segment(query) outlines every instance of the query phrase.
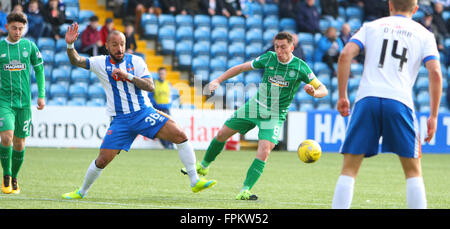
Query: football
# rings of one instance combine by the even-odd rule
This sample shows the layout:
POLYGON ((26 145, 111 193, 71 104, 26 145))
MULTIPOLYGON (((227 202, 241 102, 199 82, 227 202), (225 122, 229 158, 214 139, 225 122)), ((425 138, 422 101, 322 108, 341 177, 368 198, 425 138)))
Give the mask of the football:
POLYGON ((305 163, 312 163, 318 161, 321 156, 322 151, 320 146, 316 141, 309 139, 304 141, 303 141, 298 148, 297 152, 300 159, 302 161, 305 163))

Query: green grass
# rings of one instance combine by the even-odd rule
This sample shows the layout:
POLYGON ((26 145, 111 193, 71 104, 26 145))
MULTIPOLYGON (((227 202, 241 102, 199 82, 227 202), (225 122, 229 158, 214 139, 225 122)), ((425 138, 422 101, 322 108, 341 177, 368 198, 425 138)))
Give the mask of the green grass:
MULTIPOLYGON (((224 151, 212 165, 208 177, 216 179, 218 183, 211 189, 195 194, 191 192, 187 176, 183 176, 179 171, 182 166, 176 150, 134 150, 123 152, 105 169, 100 177, 94 184, 85 199, 74 201, 61 199, 61 194, 75 189, 81 186, 88 165, 97 157, 98 149, 76 149, 28 148, 19 178, 22 193, 18 195, 8 194, 0 194, 0 208, 9 209, 120 209, 124 208, 139 209, 207 209, 211 208, 230 209, 326 209, 330 208, 336 182, 339 175, 343 156, 335 153, 325 153, 317 163, 305 164, 300 161, 295 153, 274 151, 271 155, 262 176, 252 191, 261 199, 257 201, 238 201, 234 199, 240 189, 246 173, 256 153, 251 151, 224 151)), ((394 154, 382 154, 364 161, 356 182, 352 208, 375 209, 391 209, 406 208, 405 193, 405 180, 399 161, 394 154)), ((424 154, 422 164, 429 208, 450 208, 450 180, 447 176, 450 172, 450 155, 424 154)), ((201 160, 205 151, 197 151, 197 160, 201 160)))

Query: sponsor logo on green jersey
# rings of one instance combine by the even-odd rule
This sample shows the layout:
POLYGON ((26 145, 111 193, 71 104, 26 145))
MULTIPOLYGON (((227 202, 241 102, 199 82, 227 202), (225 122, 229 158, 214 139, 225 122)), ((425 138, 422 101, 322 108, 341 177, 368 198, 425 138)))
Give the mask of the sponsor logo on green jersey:
POLYGON ((289 86, 289 82, 284 80, 285 79, 281 76, 277 75, 274 76, 270 77, 269 76, 268 81, 271 83, 277 86, 282 87, 287 87, 289 86))

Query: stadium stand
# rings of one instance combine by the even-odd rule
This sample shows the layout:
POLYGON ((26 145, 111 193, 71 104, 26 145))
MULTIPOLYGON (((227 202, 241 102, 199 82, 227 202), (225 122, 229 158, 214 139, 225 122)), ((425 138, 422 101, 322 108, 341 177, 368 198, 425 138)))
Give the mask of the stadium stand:
MULTIPOLYGON (((138 52, 142 54, 151 72, 156 72, 159 67, 164 66, 169 69, 168 78, 172 85, 200 79, 204 84, 216 78, 228 68, 252 59, 265 52, 270 45, 274 35, 280 31, 289 31, 298 34, 299 43, 305 55, 305 60, 319 78, 329 89, 329 98, 317 101, 304 96, 300 88, 289 110, 306 111, 310 109, 333 109, 337 101, 337 79, 331 75, 330 69, 322 62, 313 62, 313 55, 316 49, 317 43, 323 34, 298 33, 294 18, 279 18, 278 5, 271 3, 262 4, 252 1, 248 18, 233 16, 228 18, 224 16, 151 14, 147 13, 142 14, 140 28, 143 34, 137 35, 138 40, 138 52), (173 57, 173 67, 164 63, 164 57, 160 55, 173 57), (190 72, 190 80, 181 79, 179 71, 190 72), (154 50, 147 48, 147 41, 153 41, 157 44, 154 50)), ((46 78, 50 105, 71 105, 98 106, 104 104, 105 100, 104 93, 95 75, 82 69, 71 66, 65 53, 65 43, 64 39, 55 40, 49 37, 42 37, 35 41, 44 58, 46 78), (75 89, 70 90, 76 83, 83 83, 86 87, 84 92, 83 99, 72 100, 71 96, 75 96, 75 89)), ((108 17, 113 18, 117 29, 123 31, 123 19, 114 17, 113 13, 95 1, 83 0, 65 0, 67 22, 60 26, 62 37, 72 20, 78 22, 81 32, 86 28, 88 19, 93 15, 97 15, 102 23, 108 17)), ((338 18, 322 17, 320 21, 320 30, 324 31, 331 26, 339 30, 344 23, 348 23, 353 33, 364 23, 363 10, 357 5, 339 6, 338 18)), ((427 72, 422 65, 414 89, 415 103, 419 111, 425 111, 430 108, 423 92, 428 86, 427 72)), ((444 83, 444 88, 448 88, 449 76, 448 53, 450 53, 450 37, 444 37, 443 43, 444 49, 440 50, 444 83)), ((352 76, 349 82, 349 95, 353 101, 363 69, 362 63, 354 63, 352 67, 352 76)), ((262 71, 252 71, 238 76, 229 82, 240 82, 246 85, 261 83, 262 71)), ((194 104, 193 100, 187 101, 179 92, 180 88, 173 88, 174 98, 174 107, 190 109, 194 107, 201 108, 204 104, 194 104)), ((412 19, 420 21, 426 14, 419 9, 412 19)), ((34 77, 32 83, 32 97, 36 98, 37 94, 34 77)), ((450 12, 447 8, 443 13, 443 19, 447 21, 450 17, 450 12)), ((191 86, 189 99, 199 93, 191 86)), ((448 111, 448 105, 443 98, 443 110, 448 111)), ((80 48, 81 43, 77 41, 76 48, 80 48)), ((320 6, 319 0, 316 0, 316 5, 320 6)), ((245 95, 246 101, 250 96, 245 95)), ((224 94, 228 93, 223 89, 224 94)))

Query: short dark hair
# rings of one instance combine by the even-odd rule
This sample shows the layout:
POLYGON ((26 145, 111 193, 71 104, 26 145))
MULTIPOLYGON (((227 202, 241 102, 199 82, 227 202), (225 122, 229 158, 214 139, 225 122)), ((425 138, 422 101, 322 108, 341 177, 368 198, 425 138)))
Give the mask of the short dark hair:
POLYGON ((158 70, 158 72, 162 70, 167 70, 166 67, 159 67, 158 70))
POLYGON ((20 22, 24 24, 27 24, 27 19, 24 13, 20 12, 11 12, 7 17, 7 22, 8 24, 14 22, 20 22))
POLYGON ((291 33, 284 31, 282 31, 275 35, 274 40, 274 41, 277 40, 283 40, 285 39, 289 42, 287 43, 293 44, 293 35, 292 37, 291 33))
POLYGON ((395 10, 401 12, 412 12, 417 4, 417 0, 390 0, 391 4, 392 3, 395 10))
POLYGON ((99 18, 95 15, 94 15, 90 17, 89 20, 91 22, 98 22, 99 20, 99 18))

